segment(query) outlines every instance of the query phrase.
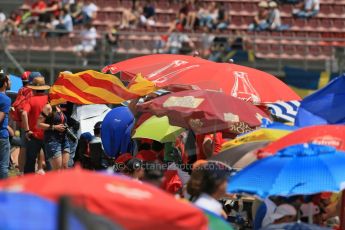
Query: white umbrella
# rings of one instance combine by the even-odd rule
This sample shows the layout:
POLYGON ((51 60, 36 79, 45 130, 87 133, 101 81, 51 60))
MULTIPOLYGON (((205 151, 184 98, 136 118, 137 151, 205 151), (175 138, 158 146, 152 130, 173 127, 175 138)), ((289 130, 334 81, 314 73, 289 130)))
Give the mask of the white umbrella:
POLYGON ((71 117, 80 123, 80 127, 78 131, 78 136, 83 133, 85 132, 89 132, 93 135, 93 128, 96 123, 103 120, 107 113, 111 110, 107 105, 101 104, 94 104, 90 105, 83 105, 77 106, 75 107, 71 117))

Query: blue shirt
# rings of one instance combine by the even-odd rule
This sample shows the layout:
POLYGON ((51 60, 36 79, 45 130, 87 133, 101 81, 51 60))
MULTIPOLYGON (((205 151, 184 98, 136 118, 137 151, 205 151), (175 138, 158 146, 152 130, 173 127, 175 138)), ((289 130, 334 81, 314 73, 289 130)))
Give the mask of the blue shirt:
POLYGON ((11 104, 11 100, 8 96, 3 93, 0 93, 0 112, 4 112, 5 114, 4 120, 1 122, 0 123, 0 138, 7 138, 9 137, 9 133, 7 128, 8 124, 8 116, 11 104))

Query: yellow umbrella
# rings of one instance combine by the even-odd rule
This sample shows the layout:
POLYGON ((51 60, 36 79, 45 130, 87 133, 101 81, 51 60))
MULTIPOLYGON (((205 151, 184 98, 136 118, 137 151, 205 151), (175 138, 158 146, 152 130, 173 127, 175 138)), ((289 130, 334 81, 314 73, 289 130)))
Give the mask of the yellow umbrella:
POLYGON ((274 141, 292 132, 292 130, 271 129, 269 128, 261 128, 240 136, 232 140, 223 143, 222 147, 222 151, 226 150, 239 145, 252 142, 259 141, 274 141))
POLYGON ((169 125, 169 121, 167 116, 160 117, 152 116, 141 124, 136 130, 134 135, 133 138, 146 138, 158 141, 162 143, 170 142, 174 142, 176 138, 184 129, 180 127, 169 125))

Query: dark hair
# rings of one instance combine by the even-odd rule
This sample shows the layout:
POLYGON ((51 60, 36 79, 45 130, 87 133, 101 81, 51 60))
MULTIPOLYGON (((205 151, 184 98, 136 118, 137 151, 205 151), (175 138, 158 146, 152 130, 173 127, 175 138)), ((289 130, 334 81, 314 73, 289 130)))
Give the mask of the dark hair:
POLYGON ((210 195, 214 194, 217 190, 220 185, 226 181, 231 172, 229 169, 224 166, 214 162, 209 162, 206 164, 202 165, 194 170, 191 175, 191 178, 187 185, 187 192, 192 196, 197 197, 203 193, 210 195))
POLYGON ((94 135, 100 135, 101 131, 102 123, 102 121, 97 122, 94 126, 94 135))
POLYGON ((136 171, 137 169, 142 168, 143 164, 142 161, 136 158, 131 158, 133 159, 129 159, 125 164, 126 167, 125 170, 126 173, 132 173, 136 171))
POLYGON ((161 143, 157 141, 153 141, 152 146, 152 150, 158 152, 160 152, 163 148, 164 150, 164 144, 161 143))
POLYGON ((150 144, 145 142, 146 143, 141 143, 138 148, 138 151, 145 150, 150 150, 151 149, 151 145, 150 144))
POLYGON ((146 163, 145 166, 144 176, 143 180, 149 181, 154 180, 158 180, 162 178, 164 174, 163 173, 162 167, 157 163, 146 163))
POLYGON ((4 84, 8 82, 8 78, 6 74, 4 73, 0 73, 0 87, 1 89, 4 85, 4 84))

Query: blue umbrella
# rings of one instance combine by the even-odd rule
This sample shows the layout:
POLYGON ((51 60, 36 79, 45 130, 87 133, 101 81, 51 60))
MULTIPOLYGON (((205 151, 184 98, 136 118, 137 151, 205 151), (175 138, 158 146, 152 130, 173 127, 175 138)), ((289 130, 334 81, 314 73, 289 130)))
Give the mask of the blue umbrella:
POLYGON ((339 77, 334 79, 327 85, 323 88, 303 99, 297 113, 295 120, 295 125, 300 126, 306 126, 322 124, 345 124, 345 102, 344 104, 345 96, 345 75, 339 77))
MULTIPOLYGON (((11 230, 23 229, 30 230, 58 230, 58 206, 55 204, 42 198, 32 195, 20 193, 16 193, 0 192, 0 229, 11 230)), ((70 216, 68 225, 69 229, 85 229, 76 219, 70 216)))
POLYGON ((22 81, 20 77, 10 74, 9 76, 10 76, 11 85, 11 89, 6 92, 10 93, 18 93, 19 89, 23 87, 22 81))
POLYGON ((330 228, 321 227, 316 225, 303 223, 283 223, 285 224, 279 224, 269 225, 266 227, 260 229, 262 230, 330 230, 330 228))
POLYGON ((124 153, 131 152, 132 148, 131 143, 131 131, 133 127, 134 123, 134 117, 128 108, 128 107, 121 106, 113 109, 106 115, 102 123, 101 134, 102 143, 106 154, 112 157, 117 157, 119 154, 124 153))
POLYGON ((263 198, 275 195, 283 196, 304 195, 313 194, 326 191, 341 191, 345 186, 345 153, 336 151, 333 147, 310 144, 299 145, 291 146, 280 151, 274 155, 255 162, 245 168, 229 179, 229 183, 227 188, 227 192, 232 193, 244 193, 256 195, 263 198))

